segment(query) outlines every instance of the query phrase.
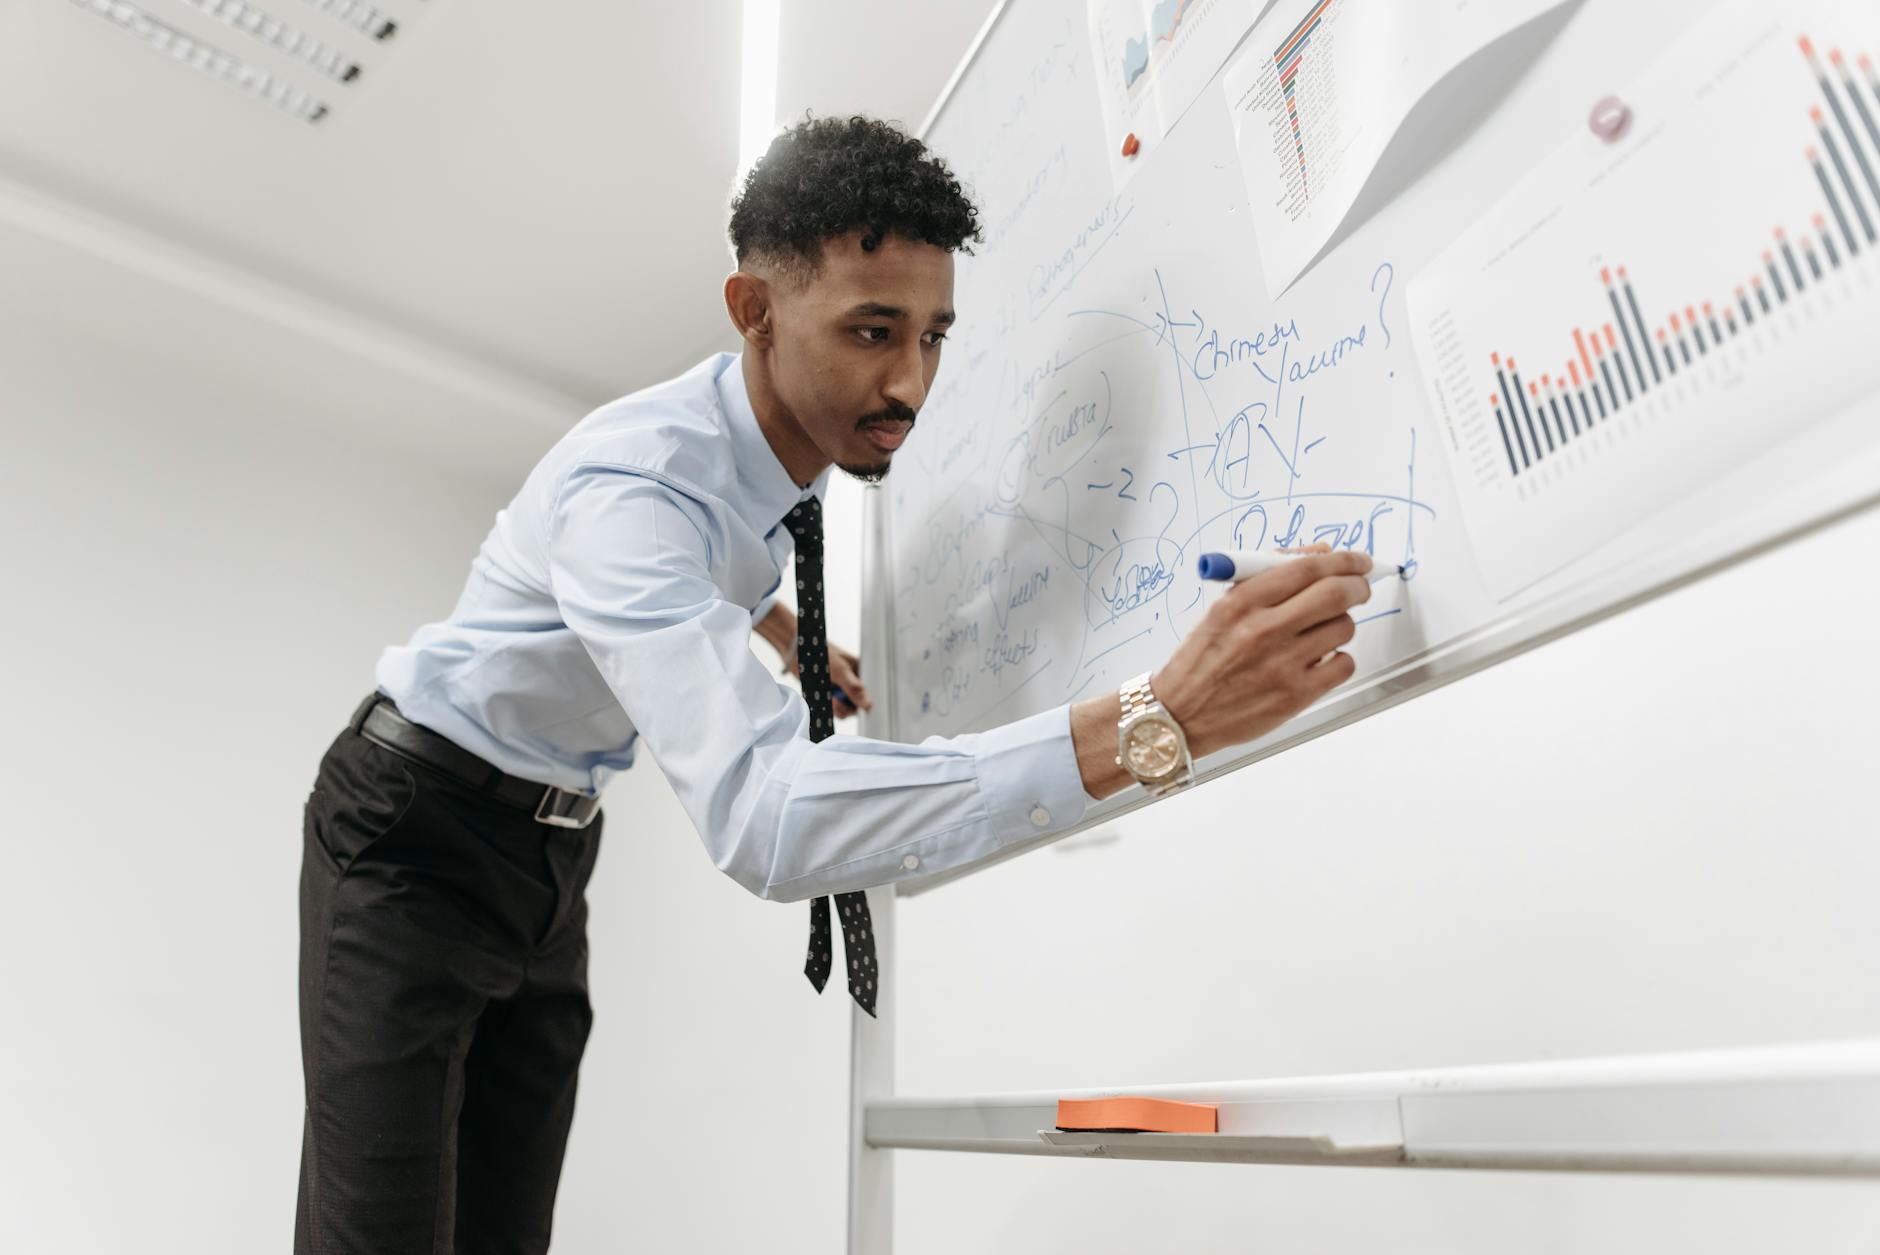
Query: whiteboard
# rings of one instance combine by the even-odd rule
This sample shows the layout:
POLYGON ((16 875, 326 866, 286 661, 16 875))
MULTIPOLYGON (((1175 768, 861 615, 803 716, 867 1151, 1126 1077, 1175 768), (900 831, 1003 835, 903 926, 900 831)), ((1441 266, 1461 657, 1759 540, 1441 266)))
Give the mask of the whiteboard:
MULTIPOLYGON (((1267 738, 1197 764, 1205 780, 1391 706, 1880 502, 1880 399, 1869 396, 1672 502, 1639 527, 1511 597, 1496 600, 1478 572, 1409 337, 1404 286, 1532 156, 1573 135, 1599 92, 1643 68, 1680 26, 1666 14, 1660 40, 1622 40, 1594 75, 1549 60, 1567 23, 1624 21, 1617 7, 1567 5, 1466 63, 1411 114, 1330 250, 1278 300, 1267 299, 1219 77, 1120 190, 1113 181, 1081 3, 1011 0, 997 12, 926 131, 980 203, 987 240, 957 267, 958 329, 894 476, 870 498, 870 627, 895 665, 885 704, 891 735, 905 741, 982 729, 1103 691, 1162 662, 1215 596, 1193 572, 1200 551, 1325 541, 1415 565, 1413 579, 1379 589, 1359 617, 1355 680, 1267 738), (1588 85, 1516 120, 1493 106, 1526 75, 1588 85)), ((1145 800, 1135 789, 1090 810, 1088 826, 1145 800)), ((949 879, 938 876, 903 888, 916 893, 949 879)))

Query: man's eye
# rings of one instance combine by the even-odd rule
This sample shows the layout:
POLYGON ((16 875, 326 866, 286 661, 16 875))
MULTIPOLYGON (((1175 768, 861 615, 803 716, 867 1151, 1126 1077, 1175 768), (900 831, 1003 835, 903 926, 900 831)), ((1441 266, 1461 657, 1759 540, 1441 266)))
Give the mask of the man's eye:
POLYGON ((891 334, 889 328, 880 326, 857 328, 858 333, 866 340, 872 343, 879 343, 887 340, 891 334))
POLYGON ((927 333, 925 339, 930 347, 938 347, 947 337, 945 332, 936 331, 927 333))

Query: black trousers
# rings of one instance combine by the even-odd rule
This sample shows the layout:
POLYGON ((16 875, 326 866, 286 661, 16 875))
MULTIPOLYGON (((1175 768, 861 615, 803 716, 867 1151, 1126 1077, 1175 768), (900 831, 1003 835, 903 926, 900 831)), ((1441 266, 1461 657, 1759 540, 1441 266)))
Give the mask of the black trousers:
POLYGON ((548 1246, 554 1200, 575 1101, 577 1070, 589 1032, 585 888, 598 851, 601 817, 581 831, 547 826, 348 729, 327 750, 305 812, 300 902, 300 1020, 306 1103, 295 1244, 296 1255, 430 1255, 543 1252, 548 1246))

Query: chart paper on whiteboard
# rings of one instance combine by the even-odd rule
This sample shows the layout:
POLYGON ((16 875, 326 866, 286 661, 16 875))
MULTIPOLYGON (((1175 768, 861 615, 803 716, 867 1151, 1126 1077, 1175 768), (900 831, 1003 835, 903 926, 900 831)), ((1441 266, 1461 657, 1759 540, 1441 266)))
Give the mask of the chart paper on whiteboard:
POLYGON ((1868 53, 1880 52, 1880 12, 1871 3, 1835 0, 1777 8, 1750 0, 1732 0, 1710 15, 1623 95, 1637 122, 1618 146, 1585 134, 1558 148, 1410 284, 1413 335, 1479 568, 1492 594, 1503 600, 1600 545, 1630 533, 1653 545, 1651 515, 1814 422, 1833 416, 1880 385, 1874 336, 1880 320, 1880 90, 1868 53))
POLYGON ((1398 0, 1291 0, 1276 7, 1257 27, 1222 76, 1269 295, 1279 295, 1297 279, 1339 227, 1387 145, 1417 101, 1472 54, 1557 5, 1560 0, 1506 0, 1489 6, 1462 0, 1405 4, 1398 0))
POLYGON ((1251 26, 1261 5, 1257 0, 1088 0, 1088 22, 1114 187, 1122 188, 1213 78, 1228 53, 1251 26), (1123 155, 1124 139, 1133 133, 1143 147, 1135 156, 1123 155))

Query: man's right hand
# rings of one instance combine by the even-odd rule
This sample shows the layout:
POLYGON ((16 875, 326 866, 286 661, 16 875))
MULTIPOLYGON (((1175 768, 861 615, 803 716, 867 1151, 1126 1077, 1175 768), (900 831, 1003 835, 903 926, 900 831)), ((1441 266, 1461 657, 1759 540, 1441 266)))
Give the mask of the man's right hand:
MULTIPOLYGON (((1369 600, 1371 559, 1360 552, 1308 554, 1229 588, 1150 681, 1155 696, 1182 727, 1194 758, 1261 737, 1352 676, 1356 664, 1342 649, 1356 633, 1351 610, 1369 600)), ((1070 720, 1085 791, 1099 799, 1134 782, 1115 762, 1119 700, 1114 694, 1076 704, 1070 720)))
POLYGON ((1355 624, 1349 611, 1370 599, 1370 557, 1358 552, 1304 555, 1229 588, 1150 681, 1154 694, 1182 727, 1195 758, 1263 736, 1352 676, 1355 665, 1350 655, 1339 651, 1354 638, 1355 624))

